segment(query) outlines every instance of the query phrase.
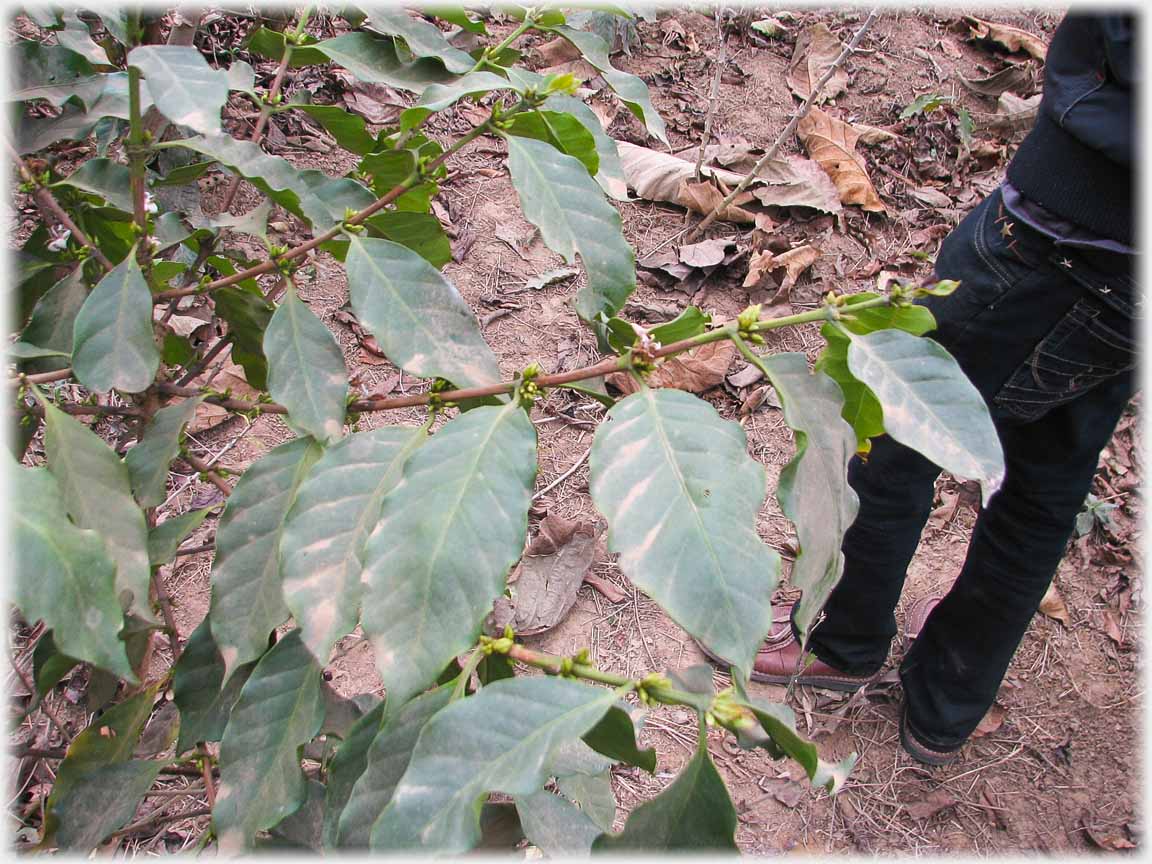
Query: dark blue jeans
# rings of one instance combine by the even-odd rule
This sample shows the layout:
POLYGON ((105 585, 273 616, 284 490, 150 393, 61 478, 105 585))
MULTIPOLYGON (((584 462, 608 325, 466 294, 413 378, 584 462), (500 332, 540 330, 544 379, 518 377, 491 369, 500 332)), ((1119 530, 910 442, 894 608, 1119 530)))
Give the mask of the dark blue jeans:
MULTIPOLYGON (((959 280, 962 286, 951 296, 926 300, 939 328, 930 335, 950 351, 988 403, 1004 449, 1007 470, 1004 485, 978 517, 966 560, 952 588, 934 611, 899 667, 911 731, 924 743, 940 750, 955 750, 968 738, 993 702, 1005 672, 1056 570, 1093 477, 1099 457, 1135 388, 1134 320, 1139 302, 1128 256, 1068 250, 1030 229, 1005 210, 998 190, 967 216, 943 244, 935 267, 938 277, 959 280)), ((821 660, 849 674, 872 674, 882 666, 896 630, 894 612, 909 565, 932 505, 934 481, 941 469, 913 451, 884 436, 875 440, 868 460, 853 459, 848 479, 860 497, 860 512, 844 539, 845 571, 810 639, 811 648, 821 660)))

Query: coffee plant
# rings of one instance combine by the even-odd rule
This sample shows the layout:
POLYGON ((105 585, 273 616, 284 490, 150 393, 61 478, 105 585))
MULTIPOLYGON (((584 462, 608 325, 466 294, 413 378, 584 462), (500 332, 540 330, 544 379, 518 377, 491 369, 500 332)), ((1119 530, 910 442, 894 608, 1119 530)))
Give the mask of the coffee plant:
POLYGON ((709 728, 803 766, 811 783, 836 793, 856 758, 830 765, 797 730, 790 708, 751 697, 744 686, 758 646, 769 630, 781 558, 756 533, 767 473, 748 453, 743 429, 689 392, 649 388, 645 379, 666 358, 726 339, 775 387, 796 447, 775 492, 799 539, 790 583, 804 592, 794 620, 806 638, 842 569, 841 540, 858 507, 845 475, 849 459, 884 432, 993 494, 1004 474, 1000 449, 984 403, 947 353, 927 337, 935 322, 916 298, 953 291, 955 283, 883 284, 876 293, 828 294, 813 312, 763 319, 757 306, 724 323, 690 307, 673 321, 646 329, 617 316, 636 284, 634 256, 611 198, 624 183, 616 148, 568 74, 543 76, 518 65, 525 34, 567 39, 657 141, 667 142, 644 81, 612 66, 607 42, 551 6, 484 13, 445 6, 416 12, 342 9, 342 34, 320 39, 306 32, 313 10, 257 18, 239 47, 279 65, 267 90, 246 61, 194 47, 197 24, 178 13, 25 10, 41 38, 13 40, 8 151, 41 221, 15 256, 14 339, 9 345, 15 605, 26 624, 43 622, 34 653, 30 712, 79 663, 119 695, 61 750, 37 756, 57 761, 52 789, 39 803, 38 848, 90 852, 128 825, 162 774, 202 776, 212 818, 198 845, 233 852, 271 845, 460 853, 478 846, 510 849, 524 837, 550 855, 604 850, 735 849, 736 811, 706 746, 709 728), (732 663, 732 686, 717 692, 707 666, 622 677, 596 668, 587 655, 547 656, 482 626, 524 547, 538 460, 532 407, 556 388, 573 388, 609 407, 590 450, 590 491, 624 575, 710 652, 732 663), (474 315, 442 271, 449 245, 431 204, 455 154, 482 135, 501 139, 522 210, 549 248, 584 270, 572 307, 597 336, 604 359, 584 369, 548 375, 535 363, 506 381, 474 315), (318 251, 344 264, 351 309, 397 368, 428 383, 409 396, 354 399, 338 342, 296 293, 295 274, 318 251), (158 574, 210 512, 203 508, 157 522, 173 462, 184 462, 229 493, 215 536, 209 615, 182 640, 158 574), (686 705, 700 719, 697 751, 665 791, 635 808, 618 834, 610 772, 618 762, 655 772, 655 752, 636 743, 646 705, 686 705), (231 487, 183 443, 184 427, 205 402, 248 415, 279 414, 297 435, 253 463, 231 487), (286 70, 325 63, 414 96, 395 124, 376 132, 344 108, 283 96, 286 70), (295 167, 260 146, 271 116, 303 112, 360 161, 345 177, 295 167), (359 627, 370 642, 387 697, 340 698, 322 675, 337 641, 359 627), (813 371, 802 353, 761 354, 765 331, 816 322, 827 344, 813 371), (227 348, 261 396, 253 400, 193 384, 196 376, 227 348), (447 145, 424 132, 427 118, 464 100, 488 106, 487 118, 447 145), (195 347, 169 324, 186 297, 210 305, 221 338, 195 347), (176 194, 212 169, 232 175, 221 214, 211 218, 176 194), (427 423, 356 431, 361 415, 426 404, 427 423), (243 141, 224 131, 223 107, 237 92, 258 108, 258 119, 243 141), (311 239, 278 246, 267 227, 274 207, 302 221, 311 239), (61 142, 89 142, 95 153, 64 177, 54 165, 61 142), (240 217, 228 213, 243 178, 268 200, 240 217), (639 391, 614 401, 597 382, 613 371, 633 376, 639 391), (83 420, 114 415, 130 430, 110 444, 83 420), (253 262, 231 244, 239 233, 261 240, 267 252, 253 262), (164 637, 176 662, 157 673, 152 644, 164 637), (448 40, 449 31, 471 33, 481 46, 466 52, 448 40), (44 465, 27 447, 42 429, 44 465))

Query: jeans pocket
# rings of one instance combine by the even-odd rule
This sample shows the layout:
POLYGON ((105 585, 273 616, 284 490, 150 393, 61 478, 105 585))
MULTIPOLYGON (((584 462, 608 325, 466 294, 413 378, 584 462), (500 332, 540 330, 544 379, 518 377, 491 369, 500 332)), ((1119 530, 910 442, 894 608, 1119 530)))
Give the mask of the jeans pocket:
POLYGON ((1118 314, 1095 294, 1088 294, 1078 301, 1037 346, 1027 360, 1013 373, 994 398, 994 403, 1013 417, 1026 421, 1036 420, 1055 407, 1073 400, 1090 389, 1114 376, 1135 369, 1136 361, 1131 319, 1118 314))

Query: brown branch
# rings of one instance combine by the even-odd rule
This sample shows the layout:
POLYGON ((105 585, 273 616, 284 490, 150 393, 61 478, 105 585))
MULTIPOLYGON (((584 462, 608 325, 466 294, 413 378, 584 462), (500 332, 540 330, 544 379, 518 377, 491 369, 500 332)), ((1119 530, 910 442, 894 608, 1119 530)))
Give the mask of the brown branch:
POLYGON ((28 375, 20 374, 13 376, 9 376, 8 381, 11 386, 20 386, 24 384, 34 384, 49 383, 73 377, 73 371, 70 367, 66 369, 50 372, 28 375))
POLYGON ((174 664, 179 660, 182 652, 180 644, 179 635, 172 608, 171 600, 162 583, 159 566, 152 570, 152 584, 164 619, 174 664))
POLYGON ((162 812, 149 816, 113 833, 111 837, 115 838, 153 828, 165 823, 211 815, 213 810, 209 807, 174 813, 166 813, 162 812))
POLYGON ((226 497, 231 494, 231 489, 226 482, 219 474, 212 470, 211 466, 203 460, 189 453, 182 453, 179 457, 190 465, 208 480, 214 484, 226 497))
POLYGON ((189 383, 208 367, 211 363, 231 342, 231 333, 216 342, 200 360, 193 363, 175 383, 178 386, 183 386, 189 383))
POLYGON ((835 72, 843 65, 863 36, 871 27, 878 16, 878 9, 873 9, 865 21, 842 51, 812 88, 810 93, 791 118, 772 146, 743 179, 685 238, 686 242, 691 243, 698 239, 706 228, 720 216, 751 183, 771 160, 775 158, 784 141, 792 135, 799 123, 809 112, 817 97, 835 72))
MULTIPOLYGON (((46 699, 41 699, 37 706, 48 718, 61 734, 67 743, 70 736, 67 725, 48 704, 46 699)), ((35 684, 25 671, 20 668, 12 657, 11 665, 13 670, 33 696, 38 692, 35 684)))
MULTIPOLYGON (((145 414, 144 410, 137 406, 86 405, 80 404, 57 404, 53 406, 69 415, 78 416, 128 416, 141 417, 145 414)), ((44 411, 40 405, 23 406, 24 413, 39 417, 43 417, 44 411)))
POLYGON ((175 555, 177 557, 186 556, 213 551, 215 548, 215 542, 195 546, 178 549, 175 555))
POLYGON ((715 11, 719 48, 711 88, 705 123, 696 163, 694 175, 696 180, 700 182, 705 150, 710 140, 712 127, 718 101, 719 87, 726 62, 727 40, 724 32, 723 17, 723 6, 718 6, 715 11))

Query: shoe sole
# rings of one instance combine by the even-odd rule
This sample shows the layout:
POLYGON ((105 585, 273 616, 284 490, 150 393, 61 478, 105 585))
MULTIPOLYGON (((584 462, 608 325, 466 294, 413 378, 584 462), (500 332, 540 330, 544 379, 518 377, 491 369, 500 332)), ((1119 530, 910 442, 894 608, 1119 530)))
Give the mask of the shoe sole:
MULTIPOLYGON (((788 685, 794 680, 798 685, 816 687, 829 690, 852 693, 857 691, 869 682, 871 678, 864 679, 848 680, 801 674, 794 676, 781 676, 758 672, 754 669, 750 675, 751 680, 761 683, 788 685)), ((730 670, 731 666, 729 662, 714 654, 702 644, 697 642, 703 653, 719 667, 725 670, 730 670)))
POLYGON ((902 748, 912 758, 922 764, 937 767, 953 764, 958 758, 958 751, 944 752, 931 750, 914 739, 908 729, 906 709, 902 709, 899 727, 899 737, 902 748))

